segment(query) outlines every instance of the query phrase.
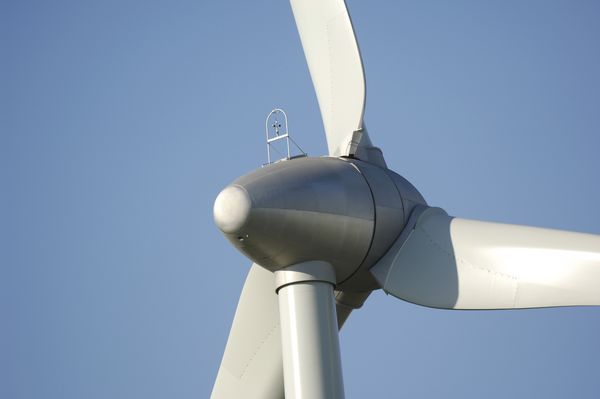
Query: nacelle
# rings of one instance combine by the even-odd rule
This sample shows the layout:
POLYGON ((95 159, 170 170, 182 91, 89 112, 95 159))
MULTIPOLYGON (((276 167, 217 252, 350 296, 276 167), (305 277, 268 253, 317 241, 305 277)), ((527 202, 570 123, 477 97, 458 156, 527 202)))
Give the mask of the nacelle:
POLYGON ((417 204, 425 204, 423 198, 413 186, 400 176, 389 170, 356 159, 323 157, 319 158, 306 157, 280 162, 264 167, 237 179, 219 194, 214 205, 215 222, 230 242, 253 261, 272 271, 276 271, 291 265, 310 260, 323 260, 334 266, 338 285, 342 288, 360 291, 376 288, 377 284, 366 271, 384 254, 401 232, 413 207, 417 204), (360 279, 352 278, 362 275, 360 279))

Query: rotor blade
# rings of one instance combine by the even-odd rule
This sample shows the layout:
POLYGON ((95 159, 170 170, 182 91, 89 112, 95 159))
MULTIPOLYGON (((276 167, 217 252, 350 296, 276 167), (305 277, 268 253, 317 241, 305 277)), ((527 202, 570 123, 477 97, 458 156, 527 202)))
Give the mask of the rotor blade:
MULTIPOLYGON (((246 398, 251 399, 284 399, 283 367, 279 321, 279 311, 278 298, 275 292, 275 277, 273 273, 254 263, 249 272, 240 297, 225 350, 211 396, 212 399, 246 398)), ((336 312, 340 329, 352 311, 362 306, 371 292, 346 292, 336 291, 336 312)))
POLYGON ((388 253, 371 270, 386 292, 410 302, 431 307, 453 309, 501 309, 591 305, 600 305, 600 236, 580 233, 531 227, 452 218, 439 208, 429 208, 420 215, 413 229, 405 240, 401 237, 388 253))
POLYGON ((212 399, 240 398, 253 398, 280 399, 284 398, 283 371, 279 317, 278 298, 275 292, 275 285, 274 274, 258 265, 254 264, 249 272, 241 294, 225 350, 211 396, 212 399))
POLYGON ((363 117, 365 102, 365 82, 362 61, 348 12, 344 0, 290 0, 294 16, 319 104, 326 133, 329 155, 334 156, 354 154, 358 146, 372 147, 368 135, 363 126, 363 117))

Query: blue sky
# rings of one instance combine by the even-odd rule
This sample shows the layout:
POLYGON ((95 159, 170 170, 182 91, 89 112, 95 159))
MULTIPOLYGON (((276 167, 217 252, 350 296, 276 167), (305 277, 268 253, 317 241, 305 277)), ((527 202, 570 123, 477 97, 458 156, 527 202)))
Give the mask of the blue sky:
MULTIPOLYGON (((287 0, 250 2, 160 1, 6 1, 0 5, 2 60, 0 64, 1 199, 0 304, 0 398, 208 398, 249 262, 223 239, 212 221, 212 204, 218 191, 233 179, 260 166, 266 159, 263 119, 274 106, 287 110, 292 135, 310 155, 324 155, 326 147, 318 108, 287 0)), ((389 166, 413 182, 431 205, 440 206, 455 216, 557 228, 600 234, 600 46, 600 3, 593 1, 418 2, 350 0, 348 4, 359 40, 367 74, 368 97, 365 117, 373 142, 382 148, 389 166)), ((476 398, 597 398, 600 392, 600 307, 486 312, 450 312, 416 307, 377 292, 351 317, 340 336, 347 397, 476 398)))

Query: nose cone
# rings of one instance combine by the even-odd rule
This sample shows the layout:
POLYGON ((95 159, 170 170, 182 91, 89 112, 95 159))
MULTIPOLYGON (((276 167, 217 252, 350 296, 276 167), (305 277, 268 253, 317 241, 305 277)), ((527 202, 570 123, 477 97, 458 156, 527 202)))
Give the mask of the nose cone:
POLYGON ((246 223, 251 209, 252 203, 247 191, 243 187, 236 185, 230 185, 220 192, 215 201, 213 210, 215 223, 222 232, 230 234, 238 232, 246 223))

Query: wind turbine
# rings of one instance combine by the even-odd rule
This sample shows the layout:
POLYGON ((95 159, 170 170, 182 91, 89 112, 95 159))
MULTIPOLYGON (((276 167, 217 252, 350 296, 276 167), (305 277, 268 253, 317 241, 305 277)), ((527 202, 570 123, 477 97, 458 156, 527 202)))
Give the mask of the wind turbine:
POLYGON ((292 8, 319 102, 327 137, 329 157, 292 159, 267 166, 238 179, 220 193, 215 203, 215 221, 228 239, 254 262, 242 292, 212 396, 216 398, 281 398, 285 392, 285 397, 328 398, 344 397, 337 332, 352 310, 360 307, 372 290, 383 288, 387 293, 416 304, 447 309, 502 309, 586 305, 600 305, 600 236, 553 230, 452 218, 439 208, 430 208, 416 189, 407 181, 387 168, 381 151, 372 145, 363 121, 365 86, 362 64, 348 13, 342 0, 291 0, 292 8))

